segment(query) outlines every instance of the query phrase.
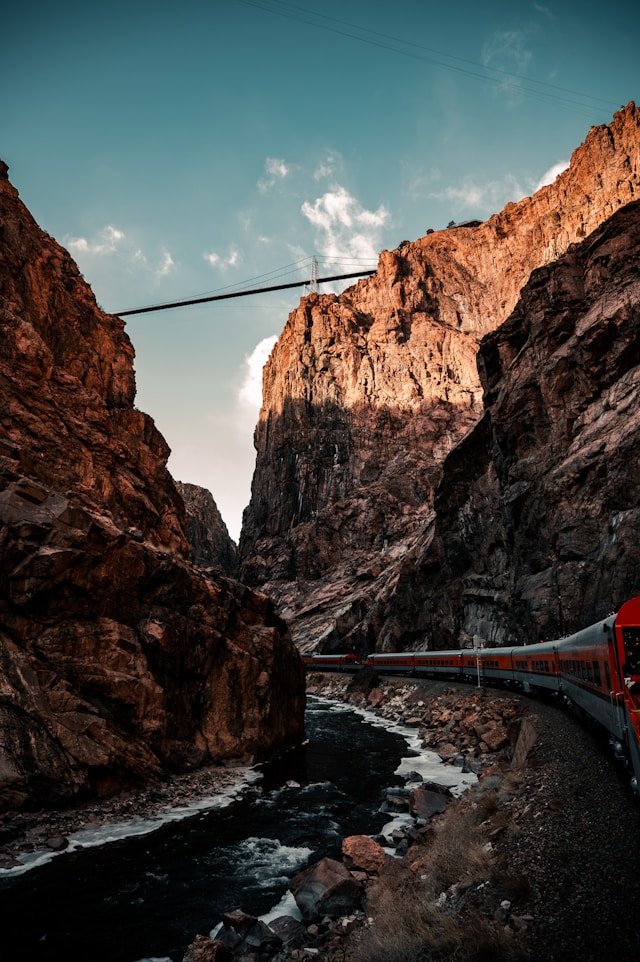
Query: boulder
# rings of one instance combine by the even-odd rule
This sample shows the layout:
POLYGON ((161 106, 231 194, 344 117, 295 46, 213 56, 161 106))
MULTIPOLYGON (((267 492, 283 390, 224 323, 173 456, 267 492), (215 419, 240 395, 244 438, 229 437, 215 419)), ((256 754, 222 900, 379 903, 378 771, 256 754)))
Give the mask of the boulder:
POLYGON ((487 729, 483 735, 483 740, 490 751, 497 751, 510 743, 506 730, 501 725, 496 725, 496 727, 487 729))
POLYGON ((266 954, 273 954, 282 946, 282 939, 268 926, 264 922, 249 914, 237 909, 222 916, 223 927, 218 934, 218 940, 237 955, 243 955, 251 953, 266 954))
POLYGON ((359 835, 346 838, 342 844, 342 852, 344 863, 350 870, 360 870, 370 874, 377 874, 386 862, 387 857, 381 846, 368 836, 359 835))
POLYGON ((269 928, 281 939, 283 946, 289 949, 300 948, 304 946, 308 946, 311 940, 310 934, 305 926, 299 921, 291 916, 283 915, 272 920, 269 924, 269 928))
POLYGON ((293 879, 290 886, 292 893, 305 921, 313 921, 323 916, 332 918, 351 913, 359 904, 363 886, 352 877, 348 869, 342 863, 330 858, 325 858, 297 874, 293 879))
POLYGON ((419 786, 411 790, 409 801, 409 809, 412 815, 428 820, 435 814, 439 814, 445 810, 449 801, 445 794, 438 792, 419 786))
POLYGON ((221 942, 217 939, 213 940, 202 935, 197 935, 195 939, 188 947, 183 957, 183 962, 231 962, 232 955, 228 948, 221 942))

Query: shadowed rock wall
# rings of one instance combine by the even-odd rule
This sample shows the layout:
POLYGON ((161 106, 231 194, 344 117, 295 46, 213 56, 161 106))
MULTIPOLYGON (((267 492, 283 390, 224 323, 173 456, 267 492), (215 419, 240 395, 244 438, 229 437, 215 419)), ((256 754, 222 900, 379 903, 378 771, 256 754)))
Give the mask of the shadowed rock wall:
POLYGON ((225 758, 262 756, 298 741, 303 735, 304 681, 301 663, 285 627, 266 598, 225 577, 213 580, 187 561, 183 503, 165 466, 169 449, 149 418, 134 408, 133 350, 119 319, 102 313, 68 253, 40 230, 21 203, 0 167, 0 807, 50 804, 93 792, 110 793, 127 784, 225 758))
POLYGON ((575 631, 607 615, 640 589, 640 201, 623 208, 596 232, 554 264, 534 272, 508 322, 482 341, 478 360, 487 406, 483 418, 446 460, 431 525, 399 572, 398 580, 371 616, 371 629, 385 648, 468 644, 474 634, 491 644, 530 642, 575 631))
POLYGON ((184 502, 186 511, 186 531, 191 557, 197 564, 216 567, 226 574, 234 575, 237 564, 237 547, 230 537, 228 531, 211 493, 206 489, 194 484, 176 482, 176 487, 184 502))

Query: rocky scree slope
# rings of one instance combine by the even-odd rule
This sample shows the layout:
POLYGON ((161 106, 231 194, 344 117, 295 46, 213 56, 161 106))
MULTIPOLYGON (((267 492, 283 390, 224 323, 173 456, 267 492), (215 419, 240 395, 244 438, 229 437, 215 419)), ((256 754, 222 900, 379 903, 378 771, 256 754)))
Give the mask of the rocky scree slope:
POLYGON ((481 342, 478 364, 485 393, 485 411, 481 420, 445 461, 433 519, 425 534, 401 565, 395 585, 372 613, 372 627, 387 647, 405 646, 420 632, 423 641, 440 648, 468 643, 474 633, 490 644, 516 644, 561 636, 599 620, 640 590, 640 484, 638 450, 640 443, 640 200, 620 210, 588 238, 555 263, 534 272, 508 322, 481 342))
POLYGON ((186 511, 186 533, 192 560, 200 565, 216 567, 226 574, 234 575, 237 564, 237 547, 230 537, 227 528, 210 491, 195 484, 176 482, 176 487, 183 500, 186 511))
POLYGON ((475 359, 480 338, 506 321, 532 271, 562 255, 572 243, 586 236, 622 205, 634 200, 640 184, 640 111, 631 103, 606 126, 592 128, 583 145, 574 152, 569 169, 531 197, 509 205, 480 226, 439 231, 381 254, 377 273, 338 296, 310 294, 291 315, 264 371, 263 405, 256 431, 257 465, 240 545, 241 573, 251 584, 260 584, 282 605, 297 638, 326 648, 346 640, 366 645, 374 642, 362 627, 362 616, 395 576, 398 563, 430 517, 444 458, 482 414, 481 389, 475 359))
POLYGON ((120 319, 102 313, 68 253, 40 230, 18 198, 3 164, 0 168, 0 808, 15 808, 60 802, 85 793, 109 794, 126 784, 223 758, 260 756, 300 739, 303 729, 304 681, 300 662, 286 630, 267 599, 226 578, 211 579, 187 560, 183 504, 165 465, 169 449, 149 418, 134 408, 133 350, 120 319))

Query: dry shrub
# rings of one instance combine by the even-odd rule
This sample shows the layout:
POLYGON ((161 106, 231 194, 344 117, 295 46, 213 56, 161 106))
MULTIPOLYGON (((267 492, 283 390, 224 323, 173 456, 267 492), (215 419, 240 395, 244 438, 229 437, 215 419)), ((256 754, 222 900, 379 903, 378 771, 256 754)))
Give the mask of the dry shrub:
POLYGON ((455 883, 473 883, 487 878, 490 868, 490 857, 484 848, 485 840, 483 833, 478 824, 484 817, 484 812, 479 809, 473 810, 466 804, 459 802, 450 806, 437 827, 425 869, 428 877, 425 881, 430 894, 435 897, 455 883))
POLYGON ((478 808, 482 816, 485 818, 493 814, 498 811, 500 806, 497 791, 490 791, 481 797, 478 802, 478 808))
POLYGON ((423 883, 413 877, 401 863, 393 862, 384 869, 369 900, 368 910, 374 919, 373 924, 360 932, 349 956, 350 962, 504 962, 517 960, 520 956, 511 936, 475 912, 460 913, 449 903, 440 908, 426 895, 423 883))

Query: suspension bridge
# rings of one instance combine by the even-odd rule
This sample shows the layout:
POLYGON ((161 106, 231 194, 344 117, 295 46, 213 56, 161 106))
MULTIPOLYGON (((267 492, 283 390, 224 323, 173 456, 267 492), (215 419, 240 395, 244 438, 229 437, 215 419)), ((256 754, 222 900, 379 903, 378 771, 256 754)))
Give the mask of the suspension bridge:
MULTIPOLYGON (((316 254, 292 264, 253 278, 249 281, 242 282, 243 286, 239 289, 232 290, 226 288, 189 298, 176 301, 156 304, 114 312, 121 317, 144 314, 218 301, 302 287, 309 292, 317 292, 320 284, 368 276, 375 274, 375 267, 361 267, 356 271, 319 277, 319 259, 316 254), (297 272, 306 267, 309 271, 310 277, 279 284, 268 284, 257 287, 245 287, 247 283, 268 279, 274 280, 289 273, 297 272), (292 272, 286 268, 295 268, 292 272)), ((361 260, 369 264, 368 260, 356 258, 348 260, 337 261, 325 258, 325 267, 338 264, 355 266, 355 262, 361 260)), ((241 285, 230 285, 230 287, 237 287, 241 285)))

